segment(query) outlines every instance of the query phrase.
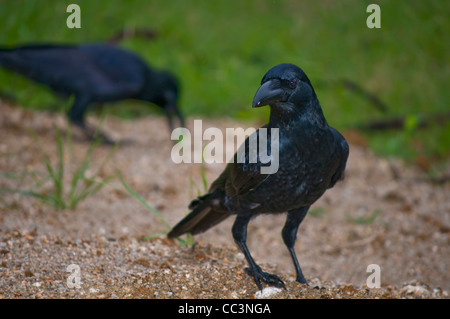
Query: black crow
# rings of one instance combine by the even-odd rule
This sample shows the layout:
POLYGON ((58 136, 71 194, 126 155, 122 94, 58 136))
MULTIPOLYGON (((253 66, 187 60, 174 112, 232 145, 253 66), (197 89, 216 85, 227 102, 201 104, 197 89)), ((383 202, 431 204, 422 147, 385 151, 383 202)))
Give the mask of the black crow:
MULTIPOLYGON (((268 165, 261 160, 259 151, 257 161, 252 161, 251 136, 244 142, 245 158, 240 160, 237 152, 233 161, 228 164, 223 172, 211 186, 208 193, 191 202, 189 208, 193 210, 168 233, 169 238, 177 237, 185 233, 197 234, 207 230, 233 214, 237 215, 232 228, 232 236, 244 254, 249 265, 248 272, 254 279, 259 289, 262 289, 261 281, 274 286, 285 287, 283 282, 278 276, 264 272, 255 262, 246 246, 247 226, 250 219, 260 214, 274 214, 287 212, 287 219, 282 231, 282 238, 293 260, 297 275, 296 280, 302 283, 308 284, 298 262, 294 248, 298 227, 306 215, 310 206, 321 197, 327 189, 333 187, 337 181, 343 178, 349 151, 348 143, 339 132, 327 124, 317 97, 309 79, 300 68, 292 64, 280 64, 269 70, 262 79, 261 86, 257 91, 253 101, 253 108, 269 104, 271 108, 269 123, 263 127, 267 129, 267 141, 271 141, 271 129, 278 129, 278 143, 269 143, 270 162, 276 160, 275 156, 279 157, 278 171, 271 174, 261 174, 261 168, 268 165), (274 147, 279 151, 276 155, 274 147)), ((261 128, 254 133, 259 140, 261 134, 261 128)))
POLYGON ((59 95, 66 96, 74 95, 74 101, 68 115, 71 122, 81 128, 86 129, 84 118, 86 110, 91 104, 117 101, 125 99, 136 99, 153 103, 163 108, 168 118, 170 128, 173 129, 173 115, 177 116, 181 126, 184 126, 183 118, 177 106, 179 91, 177 80, 174 76, 165 71, 159 71, 149 68, 143 60, 133 53, 111 44, 97 43, 99 44, 67 45, 39 44, 22 46, 14 48, 0 48, 0 67, 16 72, 26 77, 49 87, 59 95))

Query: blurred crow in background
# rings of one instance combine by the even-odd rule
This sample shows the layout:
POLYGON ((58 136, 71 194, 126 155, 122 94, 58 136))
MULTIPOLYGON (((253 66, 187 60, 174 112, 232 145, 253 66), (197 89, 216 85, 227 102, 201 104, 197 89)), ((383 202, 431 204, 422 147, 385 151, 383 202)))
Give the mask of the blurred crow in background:
MULTIPOLYGON (((59 45, 45 44, 27 45, 14 48, 0 48, 0 67, 10 70, 49 87, 59 95, 66 96, 74 95, 74 102, 68 114, 70 121, 74 124, 82 128, 89 138, 93 137, 92 131, 87 128, 84 118, 86 110, 91 104, 117 101, 127 99, 133 99, 145 101, 158 105, 165 111, 171 130, 173 129, 173 117, 176 116, 180 120, 180 125, 184 126, 183 118, 177 106, 179 91, 177 80, 174 76, 164 71, 154 70, 148 67, 142 59, 136 55, 112 44, 101 44, 69 45, 59 45)), ((105 136, 100 136, 107 143, 113 142, 105 136)))
MULTIPOLYGON (((266 126, 269 142, 272 128, 279 128, 278 150, 279 162, 278 171, 272 174, 262 174, 260 169, 270 164, 263 163, 259 157, 256 162, 251 160, 252 155, 249 146, 249 137, 245 142, 245 159, 237 161, 238 155, 234 156, 234 161, 229 163, 223 172, 211 186, 208 193, 191 202, 189 208, 193 210, 169 232, 168 237, 173 238, 186 233, 197 234, 207 230, 233 214, 237 215, 232 230, 233 238, 244 254, 249 265, 248 272, 254 279, 259 289, 262 289, 261 281, 267 284, 285 288, 284 283, 278 276, 264 272, 255 262, 246 246, 247 226, 250 219, 260 214, 274 214, 287 212, 287 219, 282 231, 282 238, 290 253, 297 273, 296 281, 307 284, 297 259, 294 247, 298 228, 313 203, 319 199, 326 190, 334 186, 337 181, 343 178, 349 151, 348 143, 339 132, 328 125, 314 90, 306 74, 297 66, 290 64, 281 64, 270 69, 262 79, 261 87, 257 91, 253 101, 253 108, 267 105, 271 107, 270 120, 266 126)), ((273 162, 274 145, 267 145, 273 162)), ((261 128, 254 133, 259 140, 261 134, 261 128)))

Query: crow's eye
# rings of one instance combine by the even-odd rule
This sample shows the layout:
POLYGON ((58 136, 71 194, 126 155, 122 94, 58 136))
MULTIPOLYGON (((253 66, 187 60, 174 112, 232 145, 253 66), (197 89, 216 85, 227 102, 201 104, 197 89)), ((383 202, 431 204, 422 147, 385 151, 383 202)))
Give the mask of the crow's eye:
POLYGON ((295 79, 290 81, 289 80, 289 85, 291 88, 295 88, 297 85, 297 80, 295 79))

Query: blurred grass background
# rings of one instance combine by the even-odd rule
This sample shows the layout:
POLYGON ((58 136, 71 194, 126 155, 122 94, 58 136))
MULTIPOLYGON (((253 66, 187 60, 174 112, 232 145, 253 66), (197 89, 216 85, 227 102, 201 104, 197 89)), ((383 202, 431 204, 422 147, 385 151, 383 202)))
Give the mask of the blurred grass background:
MULTIPOLYGON (((274 65, 283 62, 291 62, 303 68, 314 85, 329 123, 341 131, 349 130, 365 123, 402 116, 408 120, 402 129, 362 133, 370 147, 379 155, 400 157, 411 162, 420 162, 422 167, 432 172, 442 170, 450 153, 450 128, 448 117, 441 125, 432 124, 422 130, 417 123, 425 116, 448 114, 450 97, 449 82, 449 61, 450 2, 437 0, 423 1, 328 0, 318 1, 248 0, 244 1, 208 0, 191 1, 179 0, 164 1, 72 0, 68 1, 0 0, 0 46, 10 46, 33 42, 53 42, 76 43, 105 41, 120 30, 151 29, 158 33, 155 39, 133 37, 122 40, 119 45, 137 53, 152 66, 172 71, 180 80, 182 88, 181 109, 189 117, 230 117, 243 120, 267 121, 269 108, 255 110, 251 108, 252 99, 265 72, 274 65), (373 106, 370 101, 339 84, 342 79, 349 79, 377 97, 389 107, 385 114, 373 106), (66 8, 71 2, 81 6, 81 29, 66 28, 66 8), (366 25, 367 7, 372 2, 381 6, 381 29, 369 29, 366 25)), ((32 83, 22 77, 0 69, 0 90, 15 95, 18 104, 35 109, 59 109, 56 97, 44 87, 32 83)), ((107 110, 126 119, 159 111, 145 106, 138 102, 125 101, 107 110)))

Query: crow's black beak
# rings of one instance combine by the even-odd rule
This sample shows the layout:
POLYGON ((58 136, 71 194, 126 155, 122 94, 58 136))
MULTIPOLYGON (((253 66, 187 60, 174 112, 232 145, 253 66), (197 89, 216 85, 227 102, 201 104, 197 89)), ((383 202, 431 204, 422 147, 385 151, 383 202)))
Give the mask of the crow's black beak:
POLYGON ((185 124, 184 117, 178 108, 176 106, 175 111, 176 115, 179 121, 180 127, 185 127, 185 124))
POLYGON ((253 108, 271 104, 272 103, 278 101, 282 98, 284 91, 280 86, 280 80, 270 80, 261 85, 261 86, 256 93, 253 102, 253 108))
POLYGON ((172 132, 175 127, 174 122, 173 120, 175 116, 178 120, 179 124, 178 122, 179 127, 185 127, 184 117, 183 116, 177 106, 177 97, 174 91, 169 90, 164 93, 164 95, 166 102, 165 106, 162 108, 165 110, 168 120, 169 127, 172 132))
POLYGON ((167 106, 165 109, 168 121, 169 127, 169 128, 172 132, 175 127, 173 119, 174 119, 175 116, 177 118, 179 123, 178 122, 179 127, 185 127, 185 123, 184 118, 180 111, 179 110, 176 106, 167 106))

